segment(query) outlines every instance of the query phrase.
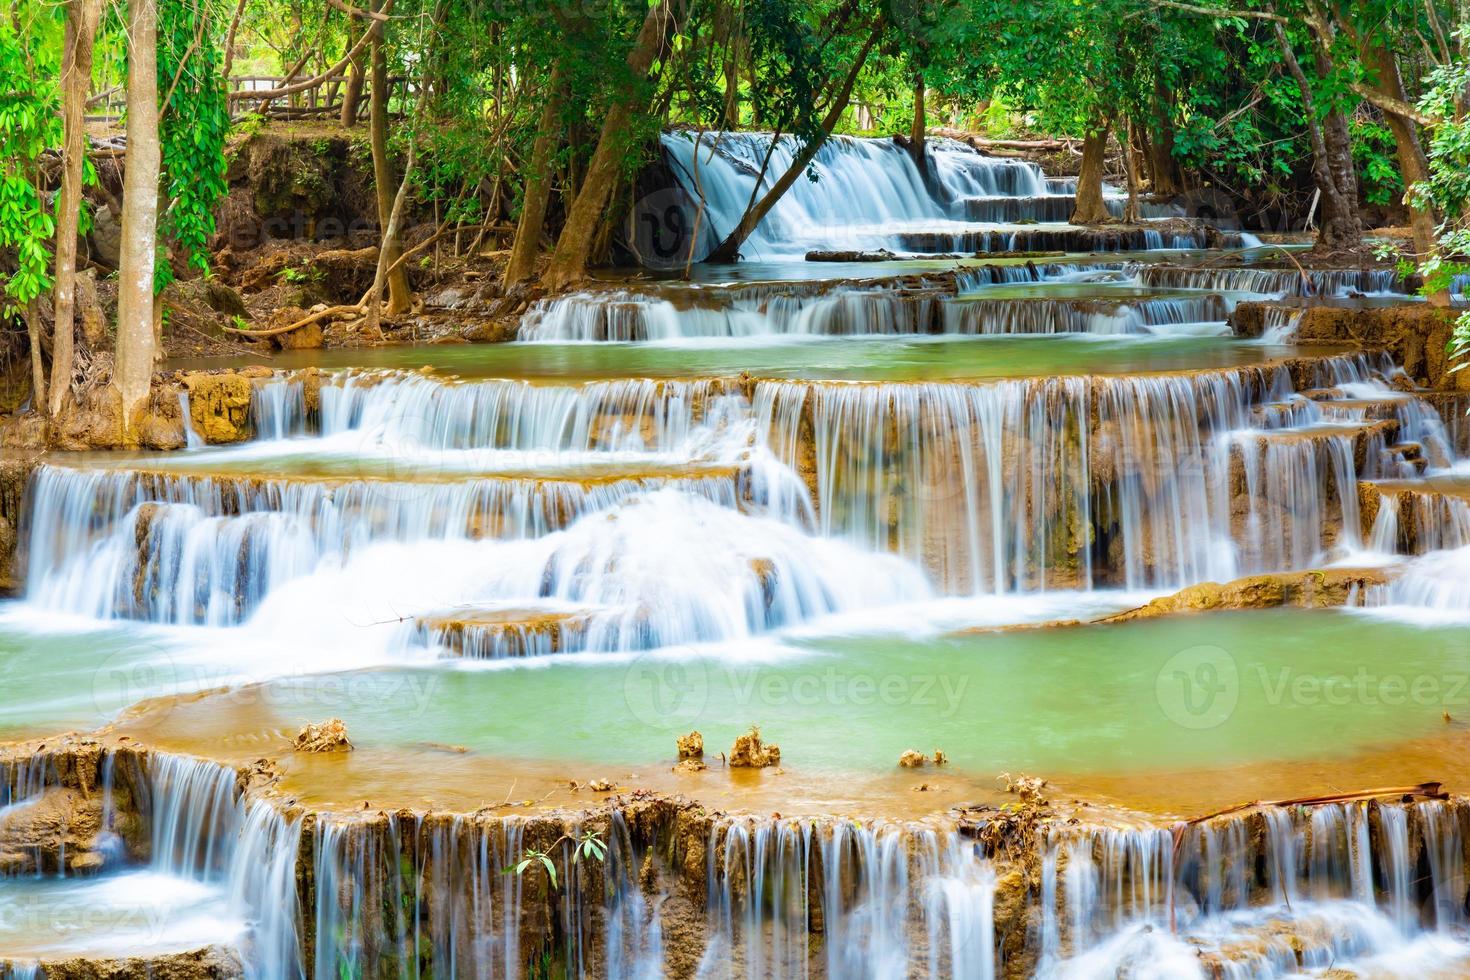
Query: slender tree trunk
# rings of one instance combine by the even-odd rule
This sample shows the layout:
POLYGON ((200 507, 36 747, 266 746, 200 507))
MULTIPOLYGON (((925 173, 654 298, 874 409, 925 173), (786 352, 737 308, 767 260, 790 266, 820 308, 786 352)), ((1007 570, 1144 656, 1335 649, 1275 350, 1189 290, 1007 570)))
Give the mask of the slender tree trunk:
POLYGON ((1130 119, 1120 133, 1124 157, 1127 197, 1123 219, 1126 224, 1138 224, 1141 219, 1141 211, 1139 199, 1139 176, 1138 157, 1134 143, 1135 127, 1130 119))
MULTIPOLYGON (((348 74, 343 92, 343 100, 340 115, 340 122, 343 127, 352 128, 357 124, 364 81, 363 63, 361 55, 354 55, 349 59, 348 74)), ((349 51, 353 43, 353 36, 356 25, 356 17, 349 20, 348 39, 349 51)))
POLYGON ((1071 224, 1098 224, 1107 221, 1110 216, 1103 198, 1102 188, 1106 149, 1109 130, 1109 120, 1096 120, 1086 133, 1084 138, 1082 162, 1078 180, 1074 210, 1069 220, 1071 224))
POLYGON ((527 174, 522 208, 511 253, 503 278, 503 288, 508 289, 533 275, 552 187, 551 158, 560 138, 560 112, 563 99, 561 72, 559 68, 553 70, 532 151, 532 160, 527 174))
MULTIPOLYGON (((620 93, 608 108, 597 144, 580 189, 570 207, 544 280, 549 291, 561 290, 584 276, 601 218, 619 176, 621 154, 633 119, 636 96, 620 93)), ((666 41, 673 19, 672 0, 660 0, 649 11, 627 59, 628 70, 635 79, 645 78, 666 41)))
POLYGON ((46 375, 43 359, 43 339, 39 305, 34 299, 27 303, 25 312, 32 374, 32 405, 35 412, 44 417, 48 414, 47 386, 46 375))
POLYGON ((1320 194, 1322 218, 1314 251, 1327 254, 1359 250, 1362 244, 1362 229, 1357 204, 1357 185, 1346 119, 1336 108, 1319 123, 1311 85, 1298 60, 1282 25, 1277 23, 1275 29, 1284 60, 1298 85, 1313 153, 1312 168, 1314 182, 1320 194))
POLYGON ((155 0, 129 0, 129 50, 127 88, 127 133, 121 230, 116 357, 113 383, 121 399, 123 433, 131 438, 137 418, 148 399, 157 351, 154 284, 159 202, 160 154, 157 67, 157 9, 155 0))
MULTIPOLYGON (((370 140, 373 163, 375 191, 380 231, 380 247, 386 267, 393 270, 388 275, 388 299, 386 312, 391 316, 405 313, 412 304, 412 295, 405 266, 395 264, 402 251, 397 231, 392 222, 395 182, 388 147, 388 112, 389 86, 383 22, 375 20, 371 42, 370 140)), ((374 0, 371 10, 378 12, 383 8, 380 0, 374 0)))
POLYGON ((819 134, 809 139, 789 166, 754 206, 747 209, 740 222, 707 257, 706 261, 716 263, 732 262, 738 260, 740 247, 759 225, 766 215, 806 170, 839 121, 849 102, 857 78, 881 32, 875 28, 852 65, 840 88, 834 95, 819 134))
POLYGON ((927 167, 925 148, 926 121, 925 104, 925 83, 921 77, 915 80, 913 93, 914 109, 909 138, 909 151, 916 167, 921 175, 926 175, 927 167))
POLYGON ((100 18, 101 0, 68 0, 61 82, 63 102, 63 133, 64 165, 61 191, 56 213, 54 289, 55 317, 49 414, 54 417, 63 411, 73 372, 75 324, 75 276, 85 154, 85 106, 90 93, 94 42, 100 18))
POLYGON ((740 80, 742 35, 740 13, 733 4, 718 4, 715 9, 715 22, 718 41, 724 49, 724 59, 721 67, 724 87, 721 121, 722 128, 733 131, 739 128, 740 121, 739 90, 740 80))
MULTIPOLYGON (((1428 161, 1420 139, 1417 122, 1410 117, 1384 110, 1385 122, 1394 137, 1397 158, 1405 189, 1417 261, 1423 262, 1438 252, 1437 219, 1432 210, 1414 204, 1407 194, 1410 188, 1429 179, 1428 161)), ((1377 88, 1390 98, 1400 102, 1409 102, 1397 59, 1383 44, 1364 44, 1364 58, 1377 74, 1377 88)), ((1428 296, 1430 303, 1437 306, 1449 306, 1450 292, 1443 290, 1428 296)))

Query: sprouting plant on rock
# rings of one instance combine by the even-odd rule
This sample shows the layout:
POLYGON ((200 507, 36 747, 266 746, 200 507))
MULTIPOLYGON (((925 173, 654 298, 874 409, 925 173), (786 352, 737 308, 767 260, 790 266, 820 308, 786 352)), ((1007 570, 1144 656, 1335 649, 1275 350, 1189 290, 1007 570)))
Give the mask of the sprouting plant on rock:
POLYGON ((528 869, 538 865, 544 868, 553 889, 558 887, 556 866, 551 854, 563 843, 573 844, 571 863, 574 867, 586 860, 604 861, 606 846, 595 829, 579 835, 575 833, 563 835, 545 849, 527 848, 521 860, 515 864, 504 869, 502 873, 523 876, 528 869))

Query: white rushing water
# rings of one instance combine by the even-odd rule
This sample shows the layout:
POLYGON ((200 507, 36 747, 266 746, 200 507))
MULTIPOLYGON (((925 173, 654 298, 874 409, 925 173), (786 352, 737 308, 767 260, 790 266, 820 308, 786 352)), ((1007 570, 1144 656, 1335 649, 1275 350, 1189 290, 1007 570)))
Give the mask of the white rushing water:
MULTIPOLYGON (((250 980, 290 980, 301 977, 295 868, 300 826, 264 802, 247 803, 240 798, 234 769, 177 755, 155 754, 142 761, 130 754, 120 766, 113 755, 104 757, 101 774, 102 816, 95 849, 108 856, 100 873, 75 877, 50 870, 23 878, 0 879, 0 960, 19 953, 40 962, 78 957, 157 957, 215 947, 232 951, 250 980), (150 832, 145 860, 130 860, 118 835, 122 824, 113 803, 118 782, 123 780, 150 832)), ((63 782, 53 768, 49 785, 57 788, 63 782)))
MULTIPOLYGON (((821 146, 809 170, 815 179, 800 179, 772 208, 742 249, 743 256, 763 261, 802 257, 811 249, 856 250, 889 249, 900 252, 993 251, 1015 246, 1014 233, 970 247, 961 240, 979 226, 1020 222, 1066 222, 1075 196, 1075 181, 1049 179, 1036 163, 986 156, 957 141, 933 138, 926 143, 931 175, 927 181, 906 149, 892 140, 834 137, 821 146), (954 247, 919 247, 907 233, 939 234, 954 247)), ((703 201, 703 215, 693 255, 698 261, 738 224, 752 195, 774 183, 801 150, 798 142, 786 136, 773 143, 769 133, 704 133, 696 146, 694 133, 667 133, 661 141, 679 184, 691 201, 703 201)), ((1168 205, 1145 207, 1145 217, 1168 217, 1182 212, 1168 205)), ((1121 215, 1123 201, 1109 188, 1110 208, 1121 215)), ((1156 238, 1156 247, 1193 247, 1156 238)))
POLYGON ((35 608, 96 618, 239 628, 259 642, 311 639, 324 663, 374 664, 442 643, 445 634, 414 628, 416 616, 474 620, 492 610, 545 610, 576 617, 573 649, 610 652, 744 639, 828 616, 942 596, 1033 594, 1059 589, 1162 590, 1259 571, 1311 567, 1363 548, 1356 480, 1415 474, 1393 445, 1414 443, 1435 466, 1455 460, 1434 410, 1390 386, 1391 367, 1366 355, 1317 360, 1301 396, 1286 368, 1244 368, 1148 377, 1053 378, 981 383, 850 384, 799 382, 628 381, 541 385, 502 381, 456 382, 418 374, 343 373, 321 385, 319 421, 308 420, 299 382, 271 382, 257 391, 256 417, 284 437, 211 452, 222 473, 193 463, 171 470, 39 468, 30 489, 27 601, 35 608), (277 460, 291 461, 303 475, 265 477, 277 460))
MULTIPOLYGON (((1199 371, 877 383, 756 379, 464 380, 420 372, 355 370, 261 380, 253 392, 253 441, 211 449, 189 428, 189 452, 171 459, 44 460, 30 477, 21 532, 26 592, 5 614, 85 629, 131 622, 158 662, 196 657, 215 673, 132 691, 134 697, 286 675, 455 657, 490 660, 606 655, 698 645, 752 660, 802 632, 1015 624, 1112 609, 1167 590, 1252 573, 1364 562, 1393 566, 1393 579, 1360 597, 1370 614, 1460 621, 1470 615, 1470 504, 1452 481, 1465 477, 1464 439, 1384 356, 1360 354, 1199 371)), ((604 860, 572 867, 575 833, 528 837, 531 817, 358 812, 303 818, 243 793, 235 770, 185 757, 103 765, 95 878, 65 877, 33 843, 2 851, 20 874, 0 881, 0 977, 40 977, 45 959, 229 947, 251 979, 552 975, 649 979, 678 971, 706 978, 862 977, 991 980, 1025 965, 1039 977, 1288 977, 1340 969, 1410 977, 1467 972, 1467 814, 1454 803, 1356 804, 1279 809, 1191 825, 1135 829, 1059 824, 1043 830, 1029 883, 946 819, 920 824, 716 815, 678 849, 614 804, 606 811, 604 860), (548 846, 562 877, 556 890, 507 872, 533 846, 548 846), (62 930, 34 928, 35 909, 102 916, 62 930), (149 830, 141 845, 115 802, 126 797, 149 830)), ((1164 267, 1105 260, 965 268, 886 281, 577 293, 538 303, 521 328, 522 341, 643 343, 756 337, 1219 334, 1240 297, 1388 294, 1399 285, 1391 273, 1164 267)), ((1066 229, 994 229, 990 223, 1063 218, 1076 188, 1031 166, 934 140, 927 179, 892 141, 836 139, 751 239, 750 255, 776 259, 834 247, 930 252, 1065 243, 1066 229)), ((699 165, 711 246, 745 206, 767 153, 778 172, 794 150, 763 137, 708 134, 699 165)), ((2 770, 0 830, 21 825, 65 780, 51 757, 41 755, 2 770)), ((691 188, 694 143, 670 133, 664 147, 691 188)), ((1119 238, 1117 247, 1192 245, 1145 227, 1119 238)), ((1265 325, 1267 343, 1289 343, 1298 318, 1276 311, 1265 325)))

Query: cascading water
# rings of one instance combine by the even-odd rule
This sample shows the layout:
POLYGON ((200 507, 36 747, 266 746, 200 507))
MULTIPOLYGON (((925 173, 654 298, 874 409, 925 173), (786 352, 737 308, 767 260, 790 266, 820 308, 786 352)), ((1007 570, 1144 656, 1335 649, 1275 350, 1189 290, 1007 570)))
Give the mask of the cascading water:
MULTIPOLYGON (((43 875, 0 891, 0 959, 5 945, 17 943, 36 952, 42 975, 50 975, 46 962, 83 955, 156 957, 208 948, 228 949, 249 980, 290 980, 301 976, 295 870, 300 824, 264 801, 246 802, 237 791, 237 772, 217 764, 174 755, 129 753, 121 760, 109 753, 101 760, 101 813, 95 848, 109 857, 99 872, 43 875), (139 859, 132 858, 114 830, 127 824, 131 836, 141 822, 149 831, 139 859), (115 803, 120 793, 128 799, 127 821, 120 818, 115 803)), ((51 784, 58 793, 66 779, 53 778, 51 784)))
POLYGON ((814 295, 732 298, 728 305, 678 308, 671 300, 634 294, 577 294, 541 302, 521 326, 522 341, 616 341, 629 342, 765 336, 942 335, 959 336, 1072 333, 1105 334, 1182 333, 1226 334, 1229 305, 1219 295, 1115 301, 1054 299, 990 300, 983 297, 960 299, 939 290, 852 287, 814 295))
MULTIPOLYGON (((1025 161, 986 156, 955 140, 937 139, 925 142, 932 176, 926 181, 907 150, 891 140, 833 137, 823 144, 809 168, 816 180, 799 180, 774 206, 742 248, 743 256, 761 261, 800 257, 812 249, 879 250, 926 252, 1002 250, 987 238, 956 247, 928 247, 900 230, 908 228, 961 240, 972 223, 1068 220, 1076 188, 1049 180, 1038 165, 1025 161)), ((663 150, 685 195, 702 204, 703 216, 692 252, 696 261, 709 253, 738 224, 753 193, 770 186, 802 149, 796 139, 755 133, 675 133, 662 135, 663 150)), ((1180 212, 1169 206, 1149 206, 1145 216, 1173 216, 1180 212)), ((1110 205, 1121 212, 1122 201, 1110 190, 1110 205)))
MULTIPOLYGON (((307 414, 300 379, 263 385, 256 398, 288 437, 221 453, 220 466, 260 467, 280 453, 322 473, 296 478, 43 467, 33 476, 27 546, 29 601, 40 607, 95 617, 220 626, 244 624, 266 636, 321 619, 312 609, 345 608, 355 637, 382 636, 374 661, 404 647, 444 646, 445 634, 415 627, 414 616, 472 623, 490 610, 547 610, 577 617, 556 648, 616 651, 741 638, 845 610, 945 594, 976 595, 1064 588, 1165 588, 1256 571, 1307 567, 1358 544, 1357 478, 1397 473, 1378 424, 1446 461, 1453 456, 1433 410, 1383 383, 1387 366, 1363 355, 1320 360, 1304 385, 1322 398, 1296 396, 1286 368, 1250 368, 1157 377, 1061 378, 988 383, 854 385, 804 382, 624 381, 569 385, 447 381, 424 375, 344 374, 321 381, 318 413, 307 414), (1357 406, 1372 403, 1385 421, 1370 421, 1357 406), (684 546, 697 536, 712 544, 702 554, 684 546)), ((487 657, 503 654, 466 627, 459 631, 487 657)))
MULTIPOLYGON (((487 660, 708 645, 721 657, 761 636, 943 598, 1178 586, 1372 556, 1395 567, 1389 583, 1366 590, 1365 606, 1463 617, 1470 606, 1470 508, 1455 482, 1466 442, 1384 357, 1346 354, 1229 369, 1015 379, 862 383, 735 378, 471 381, 425 371, 308 371, 256 380, 251 411, 255 441, 225 449, 196 446, 179 458, 47 459, 31 474, 23 526, 24 613, 152 623, 138 634, 230 656, 239 637, 254 677, 451 656, 487 660), (1361 510, 1378 494, 1377 514, 1365 536, 1361 510)), ((1465 814, 1459 803, 1357 804, 1268 810, 1171 828, 1122 829, 1055 822, 1019 861, 984 844, 1005 827, 638 812, 620 798, 566 818, 522 811, 297 813, 243 791, 234 769, 166 754, 127 764, 103 764, 96 879, 52 876, 77 864, 34 845, 0 848, 14 875, 1 889, 66 889, 69 902, 166 905, 182 924, 158 947, 230 946, 250 978, 483 976, 706 977, 1287 976, 1330 969, 1462 971, 1467 958, 1465 814), (602 834, 604 857, 573 859, 584 833, 602 834), (534 852, 558 868, 555 888, 540 862, 506 874, 534 852)), ((559 344, 745 338, 948 335, 982 346, 992 334, 1220 334, 1237 294, 1331 296, 1393 292, 1393 274, 1179 266, 1089 259, 925 270, 886 281, 626 286, 542 300, 527 316, 515 348, 560 357, 559 344)), ((836 139, 751 239, 746 254, 769 259, 842 246, 928 252, 1004 248, 1200 246, 1207 236, 1143 226, 1098 239, 1067 229, 975 227, 993 222, 1064 219, 1076 186, 943 140, 930 143, 928 180, 891 141, 836 139)), ((706 134, 699 154, 707 249, 739 217, 768 150, 774 173, 793 151, 764 137, 706 134)), ((64 773, 41 753, 0 778, 0 831, 40 811, 64 773)), ((0 976, 39 976, 34 949, 0 944, 0 976)), ((691 195, 694 142, 670 133, 664 146, 691 195)), ((1272 306, 1265 340, 1289 343, 1297 313, 1272 306)), ((1114 340, 1034 336, 1024 343, 1107 345, 1114 340)))

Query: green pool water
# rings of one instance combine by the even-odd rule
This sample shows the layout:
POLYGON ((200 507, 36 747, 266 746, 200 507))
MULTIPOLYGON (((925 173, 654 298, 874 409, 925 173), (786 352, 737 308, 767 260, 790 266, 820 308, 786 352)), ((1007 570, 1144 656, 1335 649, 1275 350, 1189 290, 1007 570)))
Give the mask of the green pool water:
POLYGON ((396 747, 445 742, 496 756, 630 765, 666 760, 677 735, 699 728, 709 745, 725 746, 752 723, 781 747, 787 769, 836 773, 890 769, 902 750, 943 748, 958 769, 979 774, 1018 769, 1053 774, 1127 773, 1160 769, 1338 758, 1443 731, 1442 715, 1470 712, 1470 631, 1422 628, 1352 613, 1273 611, 1191 617, 1107 627, 1000 632, 922 639, 872 635, 792 640, 775 656, 648 654, 631 660, 586 656, 495 669, 427 666, 281 681, 242 697, 285 731, 328 715, 343 717, 359 746, 396 747))
MULTIPOLYGON (((727 340, 693 340, 674 343, 536 343, 431 345, 354 350, 282 352, 269 362, 276 369, 323 368, 414 369, 425 367, 466 378, 502 378, 554 382, 611 378, 731 376, 747 373, 758 378, 871 381, 978 380, 1055 375, 1152 373, 1246 365, 1302 351, 1230 338, 1054 335, 1046 336, 933 337, 750 337, 727 340)), ((167 368, 188 370, 227 367, 234 362, 206 358, 170 361, 167 368)))

